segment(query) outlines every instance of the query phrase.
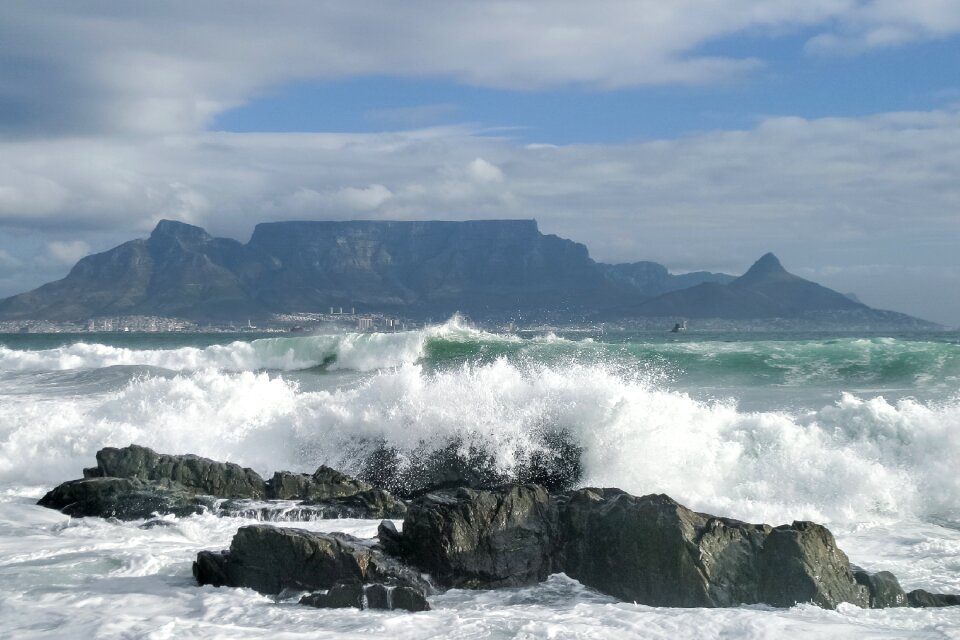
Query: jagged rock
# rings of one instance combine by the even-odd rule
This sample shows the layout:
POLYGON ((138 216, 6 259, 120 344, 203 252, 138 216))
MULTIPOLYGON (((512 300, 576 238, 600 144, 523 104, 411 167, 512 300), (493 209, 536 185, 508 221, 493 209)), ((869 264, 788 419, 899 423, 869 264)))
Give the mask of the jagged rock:
POLYGON ((266 497, 270 499, 290 499, 310 501, 320 501, 332 498, 345 497, 372 490, 372 486, 326 466, 321 466, 312 475, 292 473, 286 471, 276 472, 266 484, 266 497))
POLYGON ((786 608, 798 603, 811 602, 826 609, 834 609, 840 602, 847 602, 863 607, 869 606, 869 592, 854 579, 847 556, 838 548, 830 531, 821 525, 804 521, 796 521, 789 525, 783 525, 773 529, 764 544, 760 558, 761 572, 756 601, 786 608))
POLYGON ((265 497, 266 487, 264 480, 254 471, 232 463, 218 462, 190 454, 184 455, 159 454, 148 448, 137 445, 121 448, 104 448, 97 452, 97 468, 84 470, 85 477, 106 477, 125 478, 162 483, 174 483, 195 493, 225 498, 248 498, 255 499, 265 497))
POLYGON ((858 567, 853 567, 853 576, 857 582, 867 588, 869 595, 869 608, 879 608, 902 607, 908 606, 907 597, 895 576, 891 572, 883 571, 872 574, 858 567))
POLYGON ((931 593, 922 589, 918 589, 907 593, 907 601, 910 607, 938 607, 955 606, 960 605, 960 595, 952 594, 941 594, 931 593))
MULTIPOLYGON (((405 518, 400 550, 403 558, 431 574, 443 586, 482 588, 529 585, 544 580, 553 570, 552 559, 557 537, 557 512, 554 502, 543 488, 535 485, 514 485, 495 491, 460 488, 429 493, 411 504, 405 518)), ((390 539, 392 535, 387 527, 380 530, 390 539)))
POLYGON ((384 520, 378 525, 377 536, 380 546, 387 554, 399 557, 403 552, 403 536, 397 529, 393 522, 389 520, 384 520))
POLYGON ((289 528, 280 528, 267 525, 252 525, 239 528, 226 552, 201 551, 193 567, 194 576, 201 585, 248 587, 265 594, 278 594, 286 589, 301 590, 315 590, 330 589, 338 583, 385 583, 425 590, 430 586, 419 574, 379 551, 366 545, 360 540, 344 534, 324 534, 289 528))
POLYGON ((320 509, 324 518, 362 518, 367 519, 404 518, 408 508, 406 504, 386 491, 378 489, 373 489, 342 497, 337 497, 303 503, 320 509))
POLYGON ((213 506, 213 500, 207 496, 199 496, 176 487, 126 478, 105 477, 76 480, 61 484, 42 497, 38 504, 50 508, 57 509, 68 515, 76 517, 94 516, 124 520, 146 519, 158 514, 173 514, 181 517, 201 512, 213 506))
POLYGON ((656 606, 717 607, 760 602, 783 607, 809 601, 826 608, 835 608, 841 601, 867 606, 866 590, 855 582, 846 557, 836 546, 828 530, 812 523, 799 522, 774 528, 693 512, 665 495, 633 496, 616 489, 586 489, 571 493, 562 502, 560 513, 562 547, 560 565, 569 576, 601 591, 626 600, 656 606))

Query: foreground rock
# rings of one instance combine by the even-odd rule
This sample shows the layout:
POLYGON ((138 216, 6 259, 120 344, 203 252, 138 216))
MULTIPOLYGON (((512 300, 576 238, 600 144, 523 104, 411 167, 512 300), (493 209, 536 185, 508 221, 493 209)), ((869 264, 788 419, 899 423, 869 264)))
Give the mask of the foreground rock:
POLYGON ((219 462, 193 455, 175 455, 161 454, 143 446, 131 445, 123 448, 105 448, 96 453, 97 466, 84 470, 84 479, 63 483, 44 496, 37 504, 60 510, 68 515, 110 517, 126 520, 143 519, 166 514, 181 516, 207 511, 221 515, 252 517, 268 520, 303 520, 325 518, 403 518, 407 505, 387 492, 322 465, 314 474, 276 473, 268 482, 251 469, 227 462, 219 462))
POLYGON ((506 487, 491 491, 461 489, 432 492, 411 503, 401 534, 388 525, 380 526, 380 540, 386 550, 430 573, 443 586, 490 588, 537 583, 550 573, 562 572, 590 587, 628 601, 655 606, 690 607, 720 607, 762 603, 780 608, 808 602, 830 610, 845 602, 862 607, 919 606, 948 606, 959 603, 956 596, 915 591, 905 595, 892 574, 855 572, 827 529, 809 521, 774 527, 695 513, 664 495, 633 496, 617 489, 584 489, 553 498, 534 485, 506 487))
POLYGON ((483 491, 461 488, 431 493, 414 502, 405 517, 403 535, 385 535, 383 526, 380 533, 387 541, 386 548, 431 574, 440 585, 447 587, 488 588, 522 586, 538 583, 554 572, 554 557, 559 539, 557 506, 544 488, 536 485, 519 485, 506 488, 500 491, 483 491))
POLYGON ((325 591, 304 598, 304 604, 325 607, 356 606, 362 609, 363 595, 374 585, 380 586, 372 591, 379 608, 429 609, 424 596, 431 586, 414 570, 358 539, 344 534, 322 534, 302 530, 261 525, 240 527, 233 539, 229 550, 220 552, 202 551, 193 566, 194 575, 200 585, 247 587, 265 594, 276 595, 286 591, 325 591))
POLYGON ((59 510, 72 517, 85 517, 92 516, 125 520, 144 519, 156 514, 171 514, 182 517, 202 512, 215 506, 211 497, 198 496, 181 488, 145 482, 134 479, 110 477, 76 480, 61 484, 41 498, 39 505, 59 510))

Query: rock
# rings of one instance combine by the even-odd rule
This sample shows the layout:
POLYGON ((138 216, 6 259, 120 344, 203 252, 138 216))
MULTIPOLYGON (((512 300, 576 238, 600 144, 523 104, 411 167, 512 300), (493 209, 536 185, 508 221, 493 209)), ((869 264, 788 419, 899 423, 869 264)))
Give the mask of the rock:
POLYGON ((289 521, 307 521, 321 519, 357 518, 364 519, 402 518, 407 510, 407 505, 384 490, 374 489, 352 495, 305 502, 298 502, 287 500, 259 501, 243 500, 231 500, 220 503, 215 512, 219 515, 249 518, 270 522, 289 521))
POLYGON ((493 489, 508 483, 521 484, 538 484, 553 492, 568 490, 580 480, 582 474, 581 449, 567 432, 560 431, 545 431, 540 437, 539 447, 529 451, 516 451, 516 467, 508 474, 499 468, 493 455, 480 445, 466 443, 459 439, 453 439, 440 447, 424 445, 412 451, 403 452, 381 443, 368 454, 358 475, 363 480, 403 498, 409 499, 440 489, 463 487, 475 489, 493 489))
POLYGON ((218 462, 193 455, 175 455, 159 454, 148 448, 137 445, 122 448, 103 448, 96 455, 98 464, 96 470, 84 470, 85 477, 97 476, 133 479, 163 483, 170 482, 197 493, 224 498, 264 498, 266 491, 266 483, 254 470, 231 463, 218 462))
POLYGON ((368 519, 403 518, 408 510, 407 506, 403 501, 399 500, 386 491, 378 489, 373 489, 342 497, 336 497, 318 501, 311 501, 303 504, 313 506, 319 509, 325 518, 359 518, 368 519))
POLYGON ((410 586, 402 585, 394 588, 389 593, 391 609, 401 609, 413 612, 428 611, 431 609, 423 591, 410 586))
POLYGON ((756 601, 780 607, 788 607, 798 603, 810 602, 827 609, 835 609, 840 602, 847 602, 863 607, 869 606, 869 591, 854 579, 847 556, 838 548, 832 535, 825 527, 811 522, 796 521, 790 525, 783 525, 773 529, 764 544, 760 559, 761 572, 756 601))
POLYGON ((869 595, 869 608, 883 608, 908 606, 907 598, 897 579, 892 573, 883 571, 872 574, 855 566, 853 573, 855 580, 860 584, 867 588, 869 595))
MULTIPOLYGON (((400 543, 401 557, 431 574, 441 585, 449 587, 486 588, 529 585, 544 580, 554 569, 552 562, 557 536, 557 513, 555 504, 543 488, 535 485, 514 485, 495 491, 462 488, 437 491, 421 497, 409 506, 400 543)), ((388 527, 382 527, 387 539, 393 538, 388 527)))
POLYGON ((415 612, 431 610, 422 591, 406 586, 389 587, 382 584, 362 585, 358 583, 338 583, 326 592, 313 593, 301 598, 300 604, 323 608, 339 608, 354 607, 360 609, 394 610, 399 609, 415 612))
POLYGON ((266 484, 266 497, 272 499, 290 499, 310 501, 320 501, 332 498, 345 497, 372 490, 372 486, 326 466, 321 466, 312 475, 291 473, 286 471, 276 472, 266 484))
POLYGON ((265 594, 278 594, 286 589, 311 591, 331 588, 338 583, 381 583, 412 587, 422 590, 428 589, 429 585, 419 574, 357 539, 344 534, 324 534, 289 528, 280 528, 267 525, 252 525, 239 528, 227 552, 202 551, 193 566, 194 576, 201 585, 248 587, 265 594))
POLYGON ((300 604, 321 608, 346 608, 353 607, 359 609, 364 609, 364 586, 359 583, 336 583, 327 592, 314 593, 300 598, 300 604))
POLYGON ((403 552, 402 544, 403 538, 402 534, 397 529, 393 522, 389 520, 384 520, 378 525, 377 534, 380 546, 388 555, 397 556, 401 556, 403 552))
POLYGON ((910 607, 938 607, 955 606, 960 605, 960 595, 950 594, 941 594, 931 593, 922 589, 918 589, 908 593, 906 597, 910 607))
POLYGON ((210 497, 199 496, 176 487, 141 481, 136 479, 105 477, 69 481, 56 487, 41 498, 39 505, 59 510, 68 515, 76 517, 94 516, 124 520, 147 519, 159 514, 172 514, 181 517, 202 512, 214 505, 210 497))
POLYGON ((583 489, 561 499, 560 520, 562 547, 559 566, 571 577, 602 592, 627 600, 654 606, 717 607, 756 603, 788 607, 800 602, 813 602, 825 608, 835 608, 840 601, 866 606, 866 590, 854 581, 846 556, 836 546, 828 530, 810 522, 774 528, 693 512, 665 495, 633 496, 616 489, 583 489))

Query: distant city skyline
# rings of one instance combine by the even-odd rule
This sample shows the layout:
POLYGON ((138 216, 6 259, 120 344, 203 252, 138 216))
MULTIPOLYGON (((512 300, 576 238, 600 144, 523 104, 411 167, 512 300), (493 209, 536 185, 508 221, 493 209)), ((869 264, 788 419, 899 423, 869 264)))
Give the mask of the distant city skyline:
POLYGON ((791 271, 840 291, 856 293, 864 303, 960 326, 960 4, 947 0, 900 3, 889 0, 727 0, 723 2, 374 2, 339 4, 307 2, 77 3, 65 2, 11 3, 0 16, 0 298, 64 276, 77 259, 147 233, 161 217, 181 220, 245 242, 258 221, 302 219, 448 219, 537 218, 541 230, 585 243, 594 259, 606 262, 654 260, 677 272, 703 269, 738 274, 769 250, 791 271))

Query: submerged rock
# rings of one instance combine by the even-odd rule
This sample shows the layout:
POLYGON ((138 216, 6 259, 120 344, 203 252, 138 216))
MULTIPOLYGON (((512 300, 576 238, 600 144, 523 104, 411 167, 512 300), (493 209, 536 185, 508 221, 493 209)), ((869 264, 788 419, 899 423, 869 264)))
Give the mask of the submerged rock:
POLYGON ((872 574, 858 567, 853 567, 853 574, 856 581, 868 589, 870 608, 884 608, 909 606, 906 595, 895 576, 889 572, 883 571, 872 574))
POLYGON ((43 496, 37 504, 59 510, 68 515, 76 517, 93 516, 123 520, 147 519, 159 514, 172 514, 180 517, 203 512, 213 506, 213 499, 207 496, 199 496, 178 487, 145 482, 136 479, 107 477, 76 480, 61 484, 43 496))
POLYGON ((911 607, 939 607, 956 606, 960 605, 960 595, 952 594, 941 594, 931 593, 922 589, 918 589, 907 593, 907 601, 911 607))
POLYGON ((541 581, 554 571, 553 558, 558 537, 556 505, 544 488, 536 485, 508 486, 499 491, 482 491, 464 488, 452 489, 430 493, 412 503, 404 520, 403 535, 399 536, 387 526, 381 525, 380 535, 387 549, 399 551, 403 558, 431 574, 442 586, 451 587, 486 588, 530 585, 541 581))

